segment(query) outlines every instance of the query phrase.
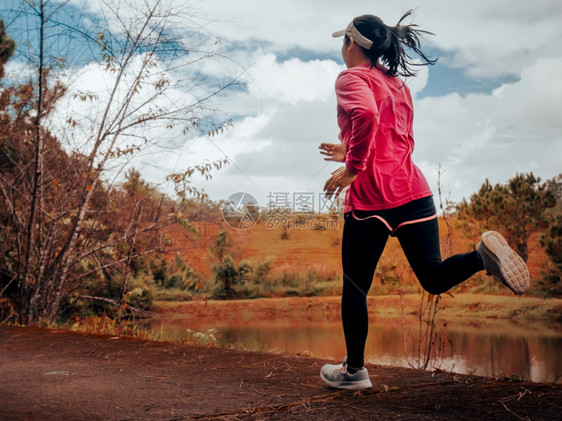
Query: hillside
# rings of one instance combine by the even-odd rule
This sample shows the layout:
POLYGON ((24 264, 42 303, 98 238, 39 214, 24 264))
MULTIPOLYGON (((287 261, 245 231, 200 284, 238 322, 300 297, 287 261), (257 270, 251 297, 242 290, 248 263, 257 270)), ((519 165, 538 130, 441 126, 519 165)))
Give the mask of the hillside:
MULTIPOLYGON (((225 223, 194 223, 200 234, 196 237, 188 234, 176 227, 168 233, 174 241, 173 251, 168 254, 169 258, 178 255, 207 280, 210 276, 212 260, 209 256, 209 248, 212 244, 213 238, 220 229, 226 229, 233 242, 233 247, 238 261, 246 259, 254 263, 270 260, 272 264, 272 273, 299 273, 312 271, 330 278, 338 277, 341 273, 341 240, 344 220, 337 220, 337 227, 322 229, 297 228, 286 231, 281 228, 268 228, 267 222, 261 221, 251 228, 244 230, 233 229, 225 223)), ((399 273, 406 284, 413 284, 415 279, 412 273, 396 238, 390 238, 379 264, 379 269, 375 278, 375 285, 380 282, 385 272, 399 273)), ((464 238, 459 229, 454 229, 451 239, 452 251, 448 250, 448 230, 444 221, 440 221, 440 231, 443 256, 469 251, 475 247, 475 243, 464 238)), ((532 279, 536 279, 541 276, 541 269, 547 258, 535 235, 530 244, 530 258, 528 263, 532 279)), ((480 281, 476 279, 468 282, 461 287, 464 290, 477 286, 480 281)))

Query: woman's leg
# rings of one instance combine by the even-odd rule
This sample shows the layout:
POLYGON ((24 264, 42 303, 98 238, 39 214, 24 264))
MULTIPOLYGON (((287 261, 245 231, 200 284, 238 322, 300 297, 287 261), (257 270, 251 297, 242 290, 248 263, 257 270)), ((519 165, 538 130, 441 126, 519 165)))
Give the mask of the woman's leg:
POLYGON ((375 218, 359 221, 348 215, 345 220, 342 242, 343 288, 342 293, 342 320, 347 350, 348 366, 354 368, 362 368, 364 363, 364 351, 368 330, 367 294, 370 288, 376 266, 389 236, 389 231, 382 222, 375 218))
POLYGON ((443 293, 466 280, 475 273, 484 269, 483 262, 476 251, 456 255, 442 261, 440 249, 438 225, 437 218, 429 221, 402 226, 396 231, 396 235, 413 270, 424 289, 429 292, 436 295, 443 293))

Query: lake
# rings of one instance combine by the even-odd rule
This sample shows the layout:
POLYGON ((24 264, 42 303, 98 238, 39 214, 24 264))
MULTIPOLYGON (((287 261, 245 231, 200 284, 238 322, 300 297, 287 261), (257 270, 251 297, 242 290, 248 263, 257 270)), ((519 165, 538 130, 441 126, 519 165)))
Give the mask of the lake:
MULTIPOLYGON (((444 329, 437 319, 436 323, 439 333, 434 347, 438 356, 429 364, 429 368, 485 376, 519 377, 536 382, 560 382, 562 378, 562 328, 561 324, 531 323, 516 323, 508 319, 472 319, 468 323, 461 318, 449 321, 444 329)), ((239 347, 244 349, 280 353, 301 354, 338 361, 346 354, 341 323, 332 317, 326 322, 321 315, 286 314, 282 317, 272 318, 258 313, 250 315, 232 312, 218 318, 177 312, 156 317, 150 323, 151 328, 169 339, 186 340, 195 332, 205 332, 214 328, 215 345, 223 347, 239 347)), ((371 314, 370 329, 365 352, 366 361, 371 364, 418 368, 426 359, 423 351, 418 352, 418 344, 425 342, 419 335, 419 319, 410 317, 402 326, 402 321, 371 314)), ((203 339, 210 337, 200 334, 203 339)))

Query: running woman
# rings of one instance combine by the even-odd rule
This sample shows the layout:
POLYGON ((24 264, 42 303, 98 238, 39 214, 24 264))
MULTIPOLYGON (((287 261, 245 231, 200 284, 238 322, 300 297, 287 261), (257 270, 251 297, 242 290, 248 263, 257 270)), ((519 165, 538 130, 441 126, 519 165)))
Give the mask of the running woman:
POLYGON ((364 352, 368 329, 367 295, 371 285, 375 269, 389 236, 397 237, 410 265, 423 288, 431 294, 442 294, 482 270, 496 277, 516 294, 522 294, 530 285, 529 272, 523 260, 508 245, 502 236, 493 230, 484 233, 475 251, 453 256, 443 261, 440 250, 437 215, 431 191, 423 174, 413 162, 411 155, 414 148, 412 98, 408 87, 402 78, 415 77, 414 64, 405 51, 405 47, 419 56, 422 64, 435 64, 420 49, 420 36, 430 33, 402 23, 413 11, 407 11, 396 26, 388 26, 378 17, 369 14, 357 17, 343 30, 333 33, 334 38, 343 36, 342 55, 347 68, 336 79, 337 111, 340 144, 322 143, 319 148, 326 160, 346 163, 331 174, 324 187, 326 197, 337 197, 346 186, 342 248, 343 283, 341 303, 342 322, 348 356, 339 364, 322 366, 321 377, 329 386, 346 389, 359 389, 371 387, 371 382, 364 364, 364 352))

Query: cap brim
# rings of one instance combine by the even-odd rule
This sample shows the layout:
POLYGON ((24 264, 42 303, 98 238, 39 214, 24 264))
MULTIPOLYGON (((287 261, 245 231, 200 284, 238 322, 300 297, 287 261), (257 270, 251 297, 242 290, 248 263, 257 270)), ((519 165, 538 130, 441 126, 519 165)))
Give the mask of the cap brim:
POLYGON ((345 35, 346 31, 346 29, 342 30, 341 30, 333 33, 332 36, 335 37, 339 37, 345 35))

